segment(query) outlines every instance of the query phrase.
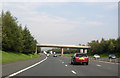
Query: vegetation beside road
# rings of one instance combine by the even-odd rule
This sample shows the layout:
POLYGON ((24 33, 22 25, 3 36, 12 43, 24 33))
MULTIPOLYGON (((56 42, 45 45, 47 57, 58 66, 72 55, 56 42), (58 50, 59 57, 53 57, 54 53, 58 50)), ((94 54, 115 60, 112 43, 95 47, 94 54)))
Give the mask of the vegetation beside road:
POLYGON ((21 53, 9 52, 1 51, 0 52, 2 52, 2 63, 5 64, 3 63, 8 63, 12 62, 21 61, 29 59, 37 58, 40 57, 40 56, 41 55, 37 54, 32 55, 34 54, 28 54, 28 55, 21 53))
POLYGON ((120 37, 116 39, 112 39, 106 40, 103 38, 102 37, 101 41, 97 40, 94 40, 88 43, 89 47, 90 45, 91 47, 88 51, 88 53, 92 55, 97 54, 102 55, 100 56, 105 56, 110 54, 114 54, 119 57, 120 57, 120 37))
MULTIPOLYGON (((3 12, 2 10, 2 13, 0 17, 0 19, 2 23, 1 22, 2 26, 3 27, 0 27, 1 30, 2 28, 2 50, 8 52, 15 52, 13 53, 17 52, 18 53, 31 54, 35 53, 36 46, 37 42, 34 37, 33 37, 31 33, 27 27, 28 26, 24 26, 24 28, 21 27, 23 27, 22 24, 19 24, 17 18, 12 15, 9 11, 3 12)), ((0 35, 1 37, 1 33, 0 35)))
MULTIPOLYGON (((102 57, 108 57, 110 53, 111 54, 114 54, 118 57, 116 58, 120 58, 120 37, 116 39, 112 39, 106 40, 103 38, 99 41, 100 40, 94 40, 90 42, 89 41, 87 45, 92 47, 90 49, 89 48, 87 52, 89 56, 94 56, 92 55, 97 54, 101 56, 102 57)), ((62 49, 64 50, 64 54, 68 54, 71 55, 75 53, 80 53, 80 49, 66 48, 62 49)), ((57 53, 61 53, 61 48, 55 48, 50 50, 49 50, 46 52, 52 51, 57 53)), ((80 44, 79 44, 79 46, 85 46, 80 44)))
MULTIPOLYGON (((11 11, 5 11, 7 12, 2 11, 2 14, 0 16, 0 30, 2 30, 2 32, 0 32, 0 36, 2 37, 0 40, 0 44, 2 44, 2 51, 0 51, 2 54, 2 63, 16 62, 17 61, 25 60, 39 57, 39 55, 37 54, 33 54, 35 53, 37 41, 35 39, 32 35, 28 28, 26 27, 28 26, 24 26, 24 28, 21 27, 23 27, 22 24, 19 24, 17 18, 13 16, 10 12, 11 11)), ((39 53, 40 49, 40 48, 37 49, 39 53)), ((1 62, 1 58, 0 60, 1 62)))

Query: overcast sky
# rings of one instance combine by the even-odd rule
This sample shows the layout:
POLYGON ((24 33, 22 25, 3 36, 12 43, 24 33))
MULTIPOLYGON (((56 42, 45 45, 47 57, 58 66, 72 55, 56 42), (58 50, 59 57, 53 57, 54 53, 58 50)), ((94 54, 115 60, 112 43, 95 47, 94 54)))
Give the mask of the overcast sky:
POLYGON ((101 40, 101 38, 109 39, 110 38, 115 38, 115 40, 118 36, 118 11, 117 2, 7 2, 3 3, 3 10, 5 11, 9 10, 12 14, 14 16, 18 18, 19 24, 22 24, 23 28, 26 25, 32 34, 39 43, 44 44, 63 44, 70 45, 87 44, 87 42, 89 42, 93 40, 101 40))

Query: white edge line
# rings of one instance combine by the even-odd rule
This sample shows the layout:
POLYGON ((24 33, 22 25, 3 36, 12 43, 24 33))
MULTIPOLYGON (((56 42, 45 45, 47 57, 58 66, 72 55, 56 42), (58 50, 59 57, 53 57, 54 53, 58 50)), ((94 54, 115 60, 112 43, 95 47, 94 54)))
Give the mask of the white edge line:
POLYGON ((46 59, 47 61, 47 57, 41 61, 30 66, 17 72, 12 74, 7 77, 4 78, 8 78, 14 76, 18 74, 31 68, 45 61, 46 59))

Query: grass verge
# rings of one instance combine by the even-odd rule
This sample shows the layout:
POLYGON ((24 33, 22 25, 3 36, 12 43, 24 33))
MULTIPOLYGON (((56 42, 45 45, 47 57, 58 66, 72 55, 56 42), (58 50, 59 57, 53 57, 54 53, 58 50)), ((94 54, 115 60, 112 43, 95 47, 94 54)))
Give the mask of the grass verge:
POLYGON ((68 55, 73 56, 75 54, 73 53, 71 54, 65 54, 63 55, 68 55))
POLYGON ((6 63, 14 62, 19 61, 30 59, 41 57, 37 54, 33 54, 35 55, 30 54, 28 55, 20 53, 16 53, 10 52, 1 51, 2 53, 2 62, 3 64, 6 63))

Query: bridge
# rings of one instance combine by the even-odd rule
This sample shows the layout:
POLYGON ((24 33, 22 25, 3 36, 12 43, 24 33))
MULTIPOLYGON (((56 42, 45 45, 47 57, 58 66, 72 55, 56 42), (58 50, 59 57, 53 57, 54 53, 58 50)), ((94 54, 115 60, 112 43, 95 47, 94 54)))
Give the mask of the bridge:
POLYGON ((34 53, 37 53, 37 47, 52 47, 61 48, 61 56, 62 56, 64 52, 63 49, 64 48, 73 48, 80 49, 80 52, 87 53, 87 49, 90 49, 92 47, 90 46, 82 46, 70 45, 62 45, 50 44, 36 44, 36 52, 34 53))

